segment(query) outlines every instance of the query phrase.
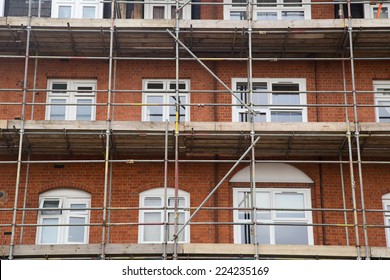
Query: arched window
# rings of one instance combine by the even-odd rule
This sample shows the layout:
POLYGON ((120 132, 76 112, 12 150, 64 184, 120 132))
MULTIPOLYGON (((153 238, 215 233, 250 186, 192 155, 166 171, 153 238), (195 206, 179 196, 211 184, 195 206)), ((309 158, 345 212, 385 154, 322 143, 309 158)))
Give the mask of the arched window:
POLYGON ((388 247, 390 247, 390 193, 389 193, 382 196, 383 207, 386 212, 384 212, 384 219, 385 219, 384 223, 388 228, 385 229, 386 234, 387 246, 388 247))
MULTIPOLYGON (((141 224, 139 227, 139 243, 163 243, 166 235, 169 243, 173 240, 174 230, 174 207, 175 203, 174 190, 173 188, 167 188, 167 196, 164 195, 164 188, 154 188, 140 193, 140 208, 146 208, 139 211, 139 221, 141 224), (164 228, 164 222, 171 224, 164 228), (165 204, 167 208, 166 213, 164 209, 165 204), (166 233, 163 231, 166 227, 166 233), (164 204, 164 196, 166 198, 164 204)), ((185 208, 190 208, 190 193, 180 190, 179 189, 178 198, 179 217, 178 221, 180 230, 181 227, 189 217, 189 211, 185 211, 185 208)), ((189 225, 185 228, 178 237, 179 242, 185 243, 189 243, 190 239, 190 234, 189 225)))
POLYGON ((245 168, 238 172, 229 182, 234 183, 233 198, 233 202, 234 208, 239 208, 233 212, 234 214, 234 222, 240 224, 234 226, 234 242, 242 244, 258 243, 261 244, 290 244, 313 245, 313 231, 312 226, 304 226, 312 223, 312 213, 303 209, 311 209, 311 191, 306 185, 314 182, 308 176, 298 169, 288 164, 276 163, 258 163, 255 170, 256 175, 255 180, 258 183, 279 183, 281 187, 273 188, 265 187, 257 188, 254 197, 256 204, 256 208, 264 208, 256 211, 256 220, 257 224, 256 229, 257 234, 255 240, 251 216, 252 216, 252 197, 250 188, 246 187, 241 187, 239 183, 246 183, 250 182, 250 167, 245 168), (288 187, 289 183, 293 183, 295 187, 288 187), (300 183, 304 185, 301 187, 295 185, 300 183))
POLYGON ((84 244, 88 243, 89 231, 89 227, 84 225, 89 223, 90 217, 90 211, 86 208, 90 208, 91 200, 91 195, 88 193, 80 190, 60 188, 42 193, 39 197, 39 205, 38 224, 43 226, 38 226, 36 241, 37 244, 84 244))

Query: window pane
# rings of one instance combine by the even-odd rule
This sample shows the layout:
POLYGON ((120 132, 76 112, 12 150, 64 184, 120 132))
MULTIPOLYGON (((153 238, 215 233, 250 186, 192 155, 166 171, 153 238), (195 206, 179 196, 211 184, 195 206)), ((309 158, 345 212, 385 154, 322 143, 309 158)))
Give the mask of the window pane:
POLYGON ((153 19, 164 19, 164 14, 165 10, 164 6, 153 6, 153 19))
POLYGON ((76 103, 81 105, 82 106, 77 106, 76 115, 76 120, 91 120, 92 118, 92 106, 87 106, 83 104, 92 104, 92 99, 78 99, 76 103))
MULTIPOLYGON (((301 193, 276 193, 275 196, 275 208, 282 208, 301 209, 305 208, 304 205, 304 195, 301 193)), ((284 211, 277 211, 276 213, 276 217, 279 218, 305 218, 305 212, 303 211, 290 211, 292 212, 284 211)))
POLYGON ((249 225, 242 225, 240 226, 241 234, 241 244, 250 244, 251 242, 251 226, 249 225))
POLYGON ((257 20, 276 20, 277 18, 277 13, 275 12, 258 12, 257 15, 257 20))
POLYGON ((58 14, 58 18, 71 18, 71 6, 59 6, 58 14))
POLYGON ((253 86, 253 102, 255 106, 258 105, 265 105, 269 103, 268 100, 268 93, 267 93, 263 91, 267 91, 267 86, 264 82, 264 84, 259 84, 255 83, 253 86))
MULTIPOLYGON (((81 243, 85 242, 84 238, 85 234, 85 226, 69 226, 68 241, 68 242, 72 242, 81 243)), ((85 218, 83 217, 70 217, 69 222, 71 224, 85 224, 85 218)))
POLYGON ((230 14, 230 20, 246 20, 246 12, 244 11, 231 11, 230 14))
MULTIPOLYGON (((60 202, 59 200, 45 200, 42 208, 59 208, 60 202)), ((60 210, 42 210, 41 213, 43 215, 59 215, 63 212, 60 210)))
POLYGON ((161 199, 162 198, 156 197, 146 197, 144 201, 144 205, 147 207, 160 207, 162 206, 161 199))
MULTIPOLYGON (((176 18, 176 7, 177 6, 173 5, 171 7, 171 17, 169 18, 174 19, 176 18)), ((179 19, 182 19, 183 10, 182 8, 179 12, 179 19)))
POLYGON ((81 209, 85 209, 86 208, 86 204, 70 204, 70 208, 74 208, 76 210, 70 210, 70 212, 80 212, 84 213, 87 211, 81 209))
POLYGON ((250 192, 242 191, 241 190, 238 194, 238 203, 237 207, 240 208, 246 208, 251 207, 250 194, 250 192))
MULTIPOLYGON (((50 120, 65 120, 65 114, 66 106, 64 105, 51 105, 50 110, 50 120)), ((51 99, 51 104, 64 104, 66 103, 66 99, 51 99)))
POLYGON ((299 85, 295 84, 274 84, 272 87, 273 94, 272 95, 272 101, 273 105, 300 105, 300 97, 299 93, 296 92, 299 91, 299 85), (280 93, 276 91, 284 91, 280 93))
MULTIPOLYGON (((186 107, 182 105, 180 106, 179 107, 179 120, 180 122, 184 122, 185 120, 186 111, 186 107)), ((175 121, 176 117, 176 107, 174 106, 169 106, 169 121, 175 121)), ((169 97, 169 103, 172 104, 176 104, 176 96, 173 95, 169 97)), ((180 104, 184 103, 185 105, 187 97, 185 96, 179 96, 179 102, 180 104)))
POLYGON ((291 5, 283 5, 286 7, 299 7, 303 5, 301 5, 302 1, 303 0, 285 0, 282 2, 287 3, 291 5))
POLYGON ((291 244, 304 245, 308 245, 308 231, 306 226, 275 226, 275 244, 291 244))
MULTIPOLYGON (((389 18, 388 9, 387 7, 382 7, 381 14, 380 12, 380 17, 378 18, 387 18, 385 19, 389 18)), ((376 7, 374 7, 373 10, 373 16, 375 19, 378 11, 378 8, 376 7)))
POLYGON ((235 7, 245 7, 247 2, 247 0, 232 0, 232 3, 235 4, 231 6, 235 7))
MULTIPOLYGON (((185 205, 185 199, 182 197, 178 197, 178 206, 180 207, 184 207, 185 205)), ((175 199, 174 197, 170 197, 169 199, 168 197, 168 206, 170 207, 174 207, 175 199)))
POLYGON ((249 220, 251 219, 251 215, 249 211, 239 211, 238 215, 239 217, 239 219, 245 220, 249 220))
MULTIPOLYGON (((173 240, 173 236, 175 232, 174 227, 174 213, 168 213, 168 215, 169 223, 172 224, 168 226, 168 241, 173 240)), ((179 217, 178 222, 179 223, 178 228, 180 230, 185 221, 185 217, 184 213, 179 213, 179 217)), ((185 230, 183 230, 179 235, 178 240, 182 242, 184 241, 184 234, 185 230)))
MULTIPOLYGON (((180 83, 179 81, 179 90, 186 90, 186 84, 184 83, 180 83)), ((175 90, 176 86, 176 82, 172 83, 170 83, 169 89, 171 90, 175 90)))
POLYGON ((85 6, 84 5, 83 10, 82 18, 95 18, 95 9, 97 9, 93 6, 85 6))
MULTIPOLYGON (((238 199, 239 199, 237 207, 240 208, 250 208, 251 206, 251 197, 250 192, 239 192, 238 195, 238 199)), ((238 213, 239 219, 246 220, 250 220, 251 218, 250 212, 248 211, 239 211, 238 213)), ((244 225, 243 227, 245 227, 244 225)), ((243 228, 242 230, 244 230, 243 228)))
POLYGON ((77 91, 76 95, 81 94, 79 93, 84 94, 90 94, 90 95, 94 93, 92 93, 93 87, 89 86, 79 86, 77 87, 77 91))
POLYGON ((148 83, 147 85, 147 89, 163 89, 163 83, 148 83))
POLYGON ((277 5, 273 5, 277 3, 277 0, 257 0, 257 6, 260 7, 274 7, 277 5))
MULTIPOLYGON (((45 244, 53 244, 58 243, 58 229, 60 229, 56 226, 43 226, 42 228, 41 241, 40 243, 45 244)), ((42 220, 42 224, 49 225, 53 225, 58 224, 58 218, 43 218, 42 220)))
POLYGON ((303 20, 304 18, 304 11, 282 11, 282 19, 295 20, 303 20))
MULTIPOLYGON (((254 117, 254 121, 257 122, 266 122, 266 113, 256 112, 256 115, 254 117)), ((250 114, 246 113, 239 113, 239 122, 249 122, 250 120, 250 114)))
POLYGON ((53 83, 52 86, 52 91, 53 89, 52 93, 66 93, 67 88, 67 84, 65 83, 53 83))
POLYGON ((302 122, 302 112, 296 111, 288 112, 290 111, 275 111, 271 112, 271 122, 302 122))
POLYGON ((390 122, 390 106, 390 101, 378 101, 378 105, 381 106, 389 106, 389 107, 378 107, 379 119, 380 122, 390 122))
POLYGON ((270 226, 266 225, 260 225, 262 226, 257 226, 257 242, 260 244, 270 244, 270 226))
MULTIPOLYGON (((161 106, 147 106, 147 119, 150 121, 166 121, 164 120, 163 119, 163 107, 161 106)), ((150 104, 162 104, 163 102, 163 97, 161 96, 147 96, 147 103, 150 104)))
MULTIPOLYGON (((262 226, 257 226, 257 243, 262 244, 270 244, 270 226, 266 225, 260 225, 262 226)), ((242 225, 240 226, 241 230, 241 244, 249 244, 253 243, 253 237, 251 234, 251 230, 252 226, 250 225, 242 225)))
MULTIPOLYGON (((145 225, 144 228, 144 241, 151 242, 155 241, 157 242, 161 242, 161 225, 145 225)), ((152 212, 154 213, 144 213, 144 222, 147 223, 161 223, 161 213, 156 213, 152 212)))
MULTIPOLYGON (((248 104, 249 102, 249 97, 248 88, 246 83, 237 83, 237 89, 238 93, 236 94, 244 104, 248 104)), ((242 108, 246 108, 243 105, 239 107, 242 108)), ((237 103, 242 103, 238 101, 237 99, 237 103)))
MULTIPOLYGON (((270 193, 262 192, 257 192, 256 195, 256 202, 257 208, 271 208, 270 200, 270 193)), ((271 218, 271 211, 263 210, 265 211, 257 211, 257 219, 260 220, 270 220, 271 218)))

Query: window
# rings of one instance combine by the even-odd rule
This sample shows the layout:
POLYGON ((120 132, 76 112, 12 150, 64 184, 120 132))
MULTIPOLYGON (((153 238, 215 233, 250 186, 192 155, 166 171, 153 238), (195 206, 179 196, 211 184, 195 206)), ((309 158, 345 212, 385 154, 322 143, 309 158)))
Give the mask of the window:
POLYGON ((91 199, 90 194, 83 191, 71 189, 58 189, 46 192, 40 195, 39 200, 39 206, 40 210, 38 216, 38 224, 43 225, 38 227, 36 242, 38 244, 84 244, 88 243, 89 231, 89 227, 84 224, 89 224, 90 211, 86 209, 90 207, 91 199), (66 226, 60 226, 65 224, 69 224, 66 226))
MULTIPOLYGON (((144 19, 176 19, 176 3, 174 3, 170 0, 146 0, 144 11, 144 19), (167 2, 167 4, 162 4, 163 2, 167 2), (172 3, 174 4, 168 4, 168 2, 172 3)), ((191 5, 187 5, 179 11, 179 15, 180 19, 191 19, 191 5)), ((187 1, 179 1, 179 6, 182 6, 187 1)))
MULTIPOLYGON (((168 120, 169 121, 175 121, 176 115, 176 109, 174 105, 176 102, 176 91, 175 93, 176 84, 176 80, 143 80, 143 104, 151 104, 151 106, 143 106, 143 121, 151 121, 160 122, 168 120), (166 104, 163 106, 160 104, 166 104)), ((179 83, 179 104, 189 104, 189 81, 181 80, 179 83)), ((179 105, 179 114, 180 122, 187 121, 190 119, 189 106, 183 105, 179 105)))
MULTIPOLYGON (((253 20, 296 20, 311 19, 311 14, 310 5, 302 5, 302 3, 308 3, 308 0, 257 0, 256 4, 253 9, 253 20)), ((224 5, 224 18, 232 20, 242 20, 247 19, 247 0, 224 0, 233 5, 224 5)))
POLYGON ((103 3, 97 0, 53 0, 52 9, 52 18, 89 18, 91 19, 96 18, 103 18, 103 3))
MULTIPOLYGON (((254 109, 256 113, 255 118, 255 122, 307 122, 307 108, 302 106, 306 104, 305 85, 305 79, 286 79, 282 80, 270 79, 253 79, 253 97, 254 109)), ((246 79, 233 79, 232 85, 235 90, 236 96, 238 97, 246 104, 250 104, 249 96, 249 92, 246 79)), ((244 106, 233 106, 233 122, 245 122, 250 121, 250 114, 248 114, 248 109, 244 106)), ((232 100, 233 104, 240 104, 240 102, 232 95, 232 100)))
MULTIPOLYGON (((299 209, 311 208, 311 200, 310 190, 306 189, 262 189, 256 189, 256 195, 255 199, 257 208, 265 208, 256 212, 256 221, 260 223, 265 223, 265 225, 257 225, 257 238, 256 243, 263 244, 290 244, 313 245, 313 236, 312 227, 304 225, 312 223, 312 219, 311 212, 299 209), (268 210, 271 208, 276 208, 284 210, 268 210)), ((252 229, 251 220, 252 211, 248 210, 234 210, 234 223, 245 223, 241 225, 235 225, 234 234, 235 243, 246 244, 255 243, 251 234, 252 229)), ((251 208, 251 198, 250 189, 246 188, 235 188, 233 202, 235 208, 251 208)))
MULTIPOLYGON (((175 203, 174 190, 173 188, 167 188, 167 196, 164 204, 164 188, 156 188, 140 193, 140 208, 147 208, 147 209, 139 211, 139 220, 141 224, 147 224, 139 226, 139 243, 160 243, 164 242, 164 219, 169 224, 166 228, 167 240, 168 242, 172 241, 174 233, 174 207, 175 203), (164 209, 165 203, 167 207, 166 216, 164 218, 164 209)), ((179 189, 178 201, 179 217, 178 216, 179 229, 189 218, 189 212, 183 210, 190 207, 190 194, 179 189)), ((189 243, 190 237, 190 231, 189 226, 187 226, 178 237, 178 241, 182 243, 189 243)))
POLYGON ((0 0, 0 17, 3 17, 4 16, 4 12, 5 2, 4 0, 0 0))
POLYGON ((365 18, 373 18, 388 19, 389 17, 390 3, 385 3, 380 5, 380 2, 376 2, 373 4, 364 4, 365 16, 365 18))
POLYGON ((375 95, 376 114, 376 121, 379 122, 390 122, 390 81, 374 81, 374 87, 375 95))
POLYGON ((389 228, 385 228, 387 244, 387 247, 390 247, 390 193, 389 193, 382 196, 383 207, 386 212, 384 212, 384 224, 389 228))
POLYGON ((90 80, 49 80, 48 87, 47 103, 49 103, 46 108, 46 119, 51 120, 95 120, 95 106, 90 104, 96 103, 96 81, 90 80), (73 105, 66 105, 71 104, 73 105))

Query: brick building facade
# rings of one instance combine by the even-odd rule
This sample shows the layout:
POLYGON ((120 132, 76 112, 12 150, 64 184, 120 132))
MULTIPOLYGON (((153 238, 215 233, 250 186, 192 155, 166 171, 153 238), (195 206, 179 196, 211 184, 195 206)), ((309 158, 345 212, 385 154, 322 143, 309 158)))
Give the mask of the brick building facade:
POLYGON ((75 2, 66 5, 59 1, 43 1, 41 12, 33 1, 30 14, 27 1, 0 0, 0 172, 0 245, 4 258, 77 257, 100 258, 123 257, 200 258, 204 257, 283 258, 287 257, 318 258, 389 258, 390 232, 390 207, 389 130, 390 82, 388 5, 353 3, 350 17, 342 15, 339 5, 308 3, 264 5, 210 5, 195 2, 182 8, 178 19, 169 19, 177 13, 172 3, 160 4, 118 3, 110 14, 110 4, 75 2))

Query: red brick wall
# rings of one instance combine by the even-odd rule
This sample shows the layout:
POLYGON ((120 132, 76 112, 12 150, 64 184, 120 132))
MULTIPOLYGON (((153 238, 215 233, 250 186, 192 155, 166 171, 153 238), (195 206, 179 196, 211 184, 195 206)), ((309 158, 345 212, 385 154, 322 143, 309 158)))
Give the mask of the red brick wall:
MULTIPOLYGON (((201 19, 213 20, 222 19, 223 19, 223 5, 217 4, 209 5, 205 4, 200 6, 200 15, 201 19)), ((208 2, 221 3, 224 1, 222 0, 209 1, 207 0, 201 0, 201 2, 208 2)))
MULTIPOLYGON (((314 19, 334 19, 334 5, 324 4, 313 4, 315 5, 311 5, 311 18, 314 19)), ((330 2, 326 0, 321 0, 319 1, 315 1, 318 2, 330 2)))
MULTIPOLYGON (((48 190, 59 187, 69 187, 83 190, 91 193, 92 199, 92 207, 102 207, 103 203, 104 177, 104 164, 65 164, 63 169, 54 168, 53 164, 31 164, 30 168, 26 207, 37 208, 39 194, 48 190)), ((164 165, 157 163, 144 163, 124 164, 115 163, 113 167, 112 207, 138 207, 139 201, 139 192, 164 185, 164 165)), ((258 184, 258 187, 309 187, 311 191, 313 208, 335 208, 339 209, 343 208, 340 170, 338 164, 306 164, 294 165, 314 180, 314 184, 306 185, 298 184, 258 184)), ((231 164, 185 164, 180 164, 179 187, 191 194, 191 207, 198 206, 230 168, 231 164)), ((363 170, 366 209, 382 209, 382 195, 390 192, 390 167, 383 165, 364 165, 363 170)), ((233 228, 229 225, 191 225, 191 243, 204 242, 233 243, 233 228)), ((329 226, 325 227, 317 226, 314 230, 315 245, 346 245, 346 240, 344 227, 329 226)), ((16 165, 2 165, 0 171, 1 178, 6 178, 0 182, 0 190, 7 192, 7 198, 0 201, 0 208, 13 208, 16 173, 16 165)), ((233 201, 233 187, 246 185, 228 183, 233 173, 205 206, 232 207, 233 201)), ((130 242, 138 242, 138 227, 134 226, 111 226, 111 242, 115 243, 130 242)), ((218 221, 223 222, 233 222, 232 212, 228 210, 219 211, 209 210, 200 211, 193 221, 204 222, 218 221)), ((343 212, 327 212, 323 214, 319 211, 314 211, 313 216, 313 224, 344 224, 343 212)), ((138 211, 111 211, 111 222, 131 222, 136 223, 138 219, 138 211)), ((386 246, 384 228, 369 228, 369 246, 386 246)), ((344 165, 344 177, 347 209, 352 209, 352 200, 350 178, 348 165, 344 165)), ((383 225, 383 213, 367 213, 367 223, 371 225, 383 225)), ((34 227, 25 227, 23 244, 34 244, 36 231, 34 227)), ((90 228, 90 243, 99 243, 101 239, 101 228, 95 226, 90 228)), ((19 207, 23 206, 25 179, 25 165, 23 165, 19 194, 19 207)), ((10 227, 0 227, 0 244, 8 244, 10 237, 3 234, 10 231, 10 227)), ((37 211, 27 211, 25 223, 34 224, 37 220, 37 211)), ((91 216, 91 223, 99 223, 103 220, 101 210, 94 210, 91 216)), ((361 203, 357 168, 355 168, 357 206, 361 209, 361 203)), ((1 224, 12 224, 11 212, 2 213, 0 220, 1 224)), ((169 164, 168 186, 174 187, 174 166, 169 164)), ((349 227, 350 244, 355 245, 355 236, 353 227, 349 227)), ((353 225, 353 214, 348 211, 348 224, 353 225)), ((19 243, 20 229, 18 226, 15 242, 19 243)), ((360 227, 359 236, 363 245, 363 232, 360 227)), ((21 212, 18 212, 17 223, 21 223, 21 212)), ((358 222, 362 224, 362 217, 359 211, 358 222)), ((240 165, 236 171, 246 166, 240 165)))

